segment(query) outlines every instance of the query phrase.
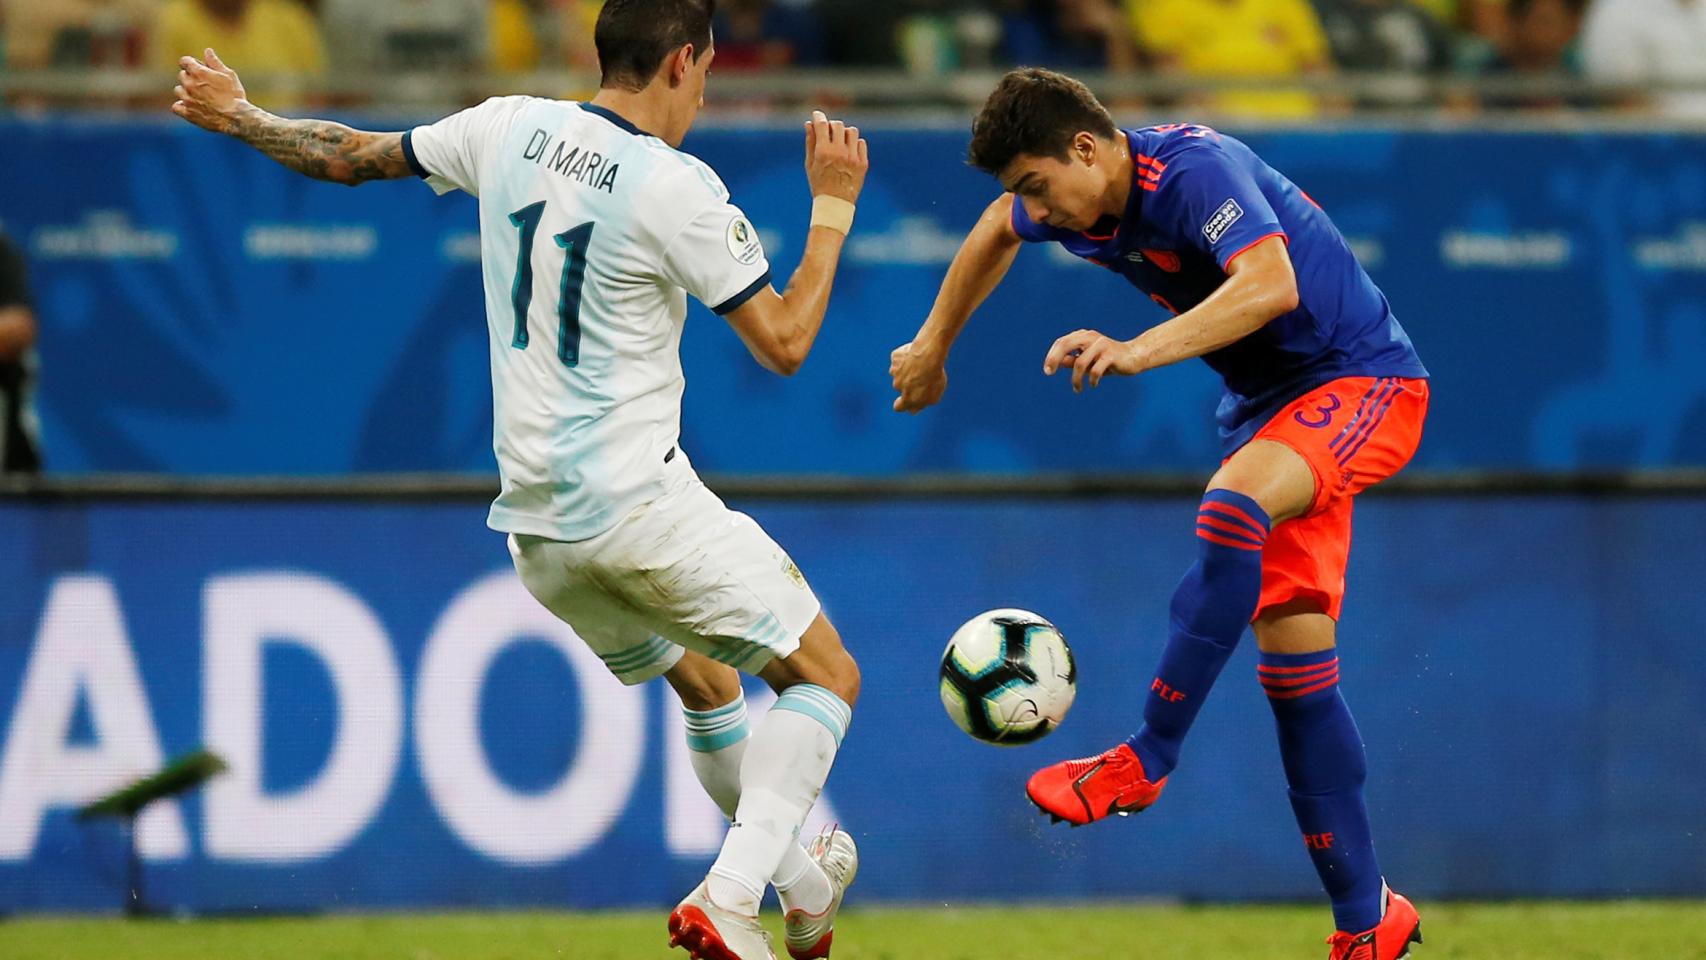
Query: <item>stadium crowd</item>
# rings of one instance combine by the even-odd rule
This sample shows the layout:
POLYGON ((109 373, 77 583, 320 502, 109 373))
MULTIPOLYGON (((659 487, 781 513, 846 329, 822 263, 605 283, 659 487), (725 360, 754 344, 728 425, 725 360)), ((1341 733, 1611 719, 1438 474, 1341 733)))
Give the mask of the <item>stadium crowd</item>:
MULTIPOLYGON (((1336 101, 1330 96, 1273 82, 1354 73, 1423 77, 1533 78, 1536 83, 1504 85, 1519 92, 1467 99, 1458 105, 1539 108, 1606 105, 1659 110, 1677 117, 1706 115, 1706 0, 983 0, 721 0, 717 22, 718 71, 748 71, 787 67, 889 67, 927 76, 958 69, 1041 64, 1074 71, 1259 80, 1262 89, 1221 91, 1210 105, 1232 112, 1281 118, 1310 116, 1336 101), (1573 79, 1624 87, 1624 92, 1586 98, 1578 84, 1546 82, 1573 79)), ((10 70, 85 68, 173 69, 177 55, 211 45, 250 74, 311 79, 331 73, 374 74, 400 70, 519 72, 594 67, 591 31, 599 0, 0 0, 0 64, 10 70)), ((1360 104, 1414 100, 1399 87, 1383 95, 1361 88, 1360 104)))

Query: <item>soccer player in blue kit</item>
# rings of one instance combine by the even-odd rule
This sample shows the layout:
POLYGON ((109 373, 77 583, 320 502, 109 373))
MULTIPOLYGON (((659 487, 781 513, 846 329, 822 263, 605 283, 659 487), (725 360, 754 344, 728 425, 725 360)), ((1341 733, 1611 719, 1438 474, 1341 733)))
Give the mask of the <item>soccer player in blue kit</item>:
POLYGON ((1173 316, 1127 341, 1085 328, 1058 338, 1042 361, 1044 374, 1069 370, 1074 391, 1199 356, 1223 377, 1226 391, 1217 413, 1224 455, 1196 515, 1197 557, 1172 596, 1169 634, 1135 736, 1098 756, 1051 765, 1031 777, 1026 793, 1043 812, 1076 825, 1143 810, 1158 799, 1197 711, 1249 624, 1259 647, 1258 677, 1272 705, 1293 811, 1334 912, 1329 960, 1398 960, 1421 938, 1416 909, 1387 887, 1376 858, 1363 792, 1367 767, 1362 740, 1339 689, 1336 637, 1355 494, 1401 470, 1416 450, 1428 406, 1428 374, 1390 308, 1321 207, 1239 141, 1203 126, 1182 123, 1122 131, 1084 85, 1052 71, 1021 68, 1004 77, 973 124, 970 163, 998 178, 1006 192, 988 207, 957 253, 929 316, 914 339, 894 352, 891 365, 899 411, 915 412, 939 400, 946 387, 945 357, 973 311, 999 283, 1023 242, 1057 242, 1077 256, 1117 272, 1173 316))

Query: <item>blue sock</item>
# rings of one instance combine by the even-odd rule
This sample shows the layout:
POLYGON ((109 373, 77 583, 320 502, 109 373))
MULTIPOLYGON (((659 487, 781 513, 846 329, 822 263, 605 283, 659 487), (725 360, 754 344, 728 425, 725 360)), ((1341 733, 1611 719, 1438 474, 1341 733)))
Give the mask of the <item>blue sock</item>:
POLYGON ((1260 595, 1262 550, 1271 528, 1269 517, 1254 500, 1229 490, 1211 490, 1204 495, 1196 520, 1199 557, 1181 581, 1172 599, 1170 634, 1144 707, 1144 726, 1127 743, 1142 762, 1146 776, 1153 782, 1169 774, 1177 764, 1180 746, 1214 682, 1237 645, 1256 610, 1260 595))
POLYGON ((1375 853, 1363 791, 1366 774, 1366 758, 1360 734, 1339 689, 1339 662, 1335 650, 1296 655, 1260 654, 1258 673, 1273 710, 1292 807, 1321 882, 1331 900, 1338 930, 1358 934, 1377 925, 1381 918, 1383 881, 1375 853))

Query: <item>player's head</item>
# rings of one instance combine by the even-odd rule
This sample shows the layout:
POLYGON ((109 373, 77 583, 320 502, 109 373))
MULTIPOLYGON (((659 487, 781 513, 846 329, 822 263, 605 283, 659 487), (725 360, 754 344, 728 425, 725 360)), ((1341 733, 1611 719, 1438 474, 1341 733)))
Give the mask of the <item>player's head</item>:
POLYGON ((670 129, 651 132, 677 145, 687 132, 702 104, 707 75, 714 56, 711 27, 716 0, 606 0, 597 19, 594 38, 601 69, 601 87, 636 93, 654 93, 669 102, 670 129))
POLYGON ((1087 230, 1105 213, 1106 199, 1120 169, 1115 161, 1119 131, 1109 113, 1084 84, 1057 72, 1039 68, 1021 68, 1005 74, 974 121, 968 161, 1001 181, 1004 188, 1014 193, 1033 220, 1072 230, 1087 230))

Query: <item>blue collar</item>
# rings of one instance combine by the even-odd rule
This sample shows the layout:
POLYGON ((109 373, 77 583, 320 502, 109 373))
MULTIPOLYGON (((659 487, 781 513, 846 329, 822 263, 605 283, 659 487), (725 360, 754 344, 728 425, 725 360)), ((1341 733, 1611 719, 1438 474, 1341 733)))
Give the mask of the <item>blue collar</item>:
POLYGON ((629 121, 613 111, 607 108, 587 102, 581 102, 579 105, 582 110, 604 118, 629 133, 638 136, 652 136, 639 128, 629 121))

